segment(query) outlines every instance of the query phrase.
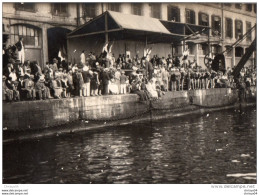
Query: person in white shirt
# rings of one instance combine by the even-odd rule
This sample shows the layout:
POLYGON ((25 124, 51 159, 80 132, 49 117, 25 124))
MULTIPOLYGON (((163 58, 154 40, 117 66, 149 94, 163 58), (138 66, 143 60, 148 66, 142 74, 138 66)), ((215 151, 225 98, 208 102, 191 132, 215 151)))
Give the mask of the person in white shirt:
POLYGON ((86 63, 86 59, 85 55, 84 50, 83 50, 80 56, 80 61, 83 65, 84 64, 86 63))
POLYGON ((17 77, 15 69, 12 69, 11 73, 9 74, 9 78, 10 77, 12 82, 13 82, 17 81, 17 77))
POLYGON ((18 51, 18 58, 22 64, 24 64, 25 56, 25 51, 23 41, 23 37, 20 37, 19 40, 15 45, 17 47, 18 51))

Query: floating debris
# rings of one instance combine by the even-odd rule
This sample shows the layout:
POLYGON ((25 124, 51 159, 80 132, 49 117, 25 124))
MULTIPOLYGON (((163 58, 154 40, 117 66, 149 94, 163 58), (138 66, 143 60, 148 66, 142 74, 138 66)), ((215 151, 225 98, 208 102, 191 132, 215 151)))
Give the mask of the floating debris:
POLYGON ((106 124, 106 122, 103 123, 106 124))
POLYGON ((79 154, 76 156, 81 157, 81 155, 79 154))
POLYGON ((215 119, 218 120, 218 118, 215 119))
POLYGON ((241 154, 241 157, 250 157, 250 154, 241 154))
POLYGON ((101 170, 101 172, 104 172, 104 170, 101 170))
POLYGON ((89 123, 89 121, 85 121, 85 123, 89 123))
POLYGON ((78 167, 78 166, 76 166, 75 168, 77 171, 78 167))
POLYGON ((224 149, 216 149, 216 151, 222 151, 224 149))
POLYGON ((235 160, 230 161, 234 163, 239 163, 241 161, 235 160))
POLYGON ((207 114, 206 117, 209 117, 209 114, 207 114))
POLYGON ((3 130, 7 130, 7 127, 4 127, 3 130))
POLYGON ((227 132, 224 132, 224 134, 227 134, 227 132))
POLYGON ((256 177, 242 177, 245 179, 252 180, 256 180, 256 177))
POLYGON ((62 168, 61 166, 61 170, 64 170, 63 166, 62 168))
POLYGON ((230 177, 256 177, 256 173, 238 173, 234 174, 228 174, 225 176, 230 177))

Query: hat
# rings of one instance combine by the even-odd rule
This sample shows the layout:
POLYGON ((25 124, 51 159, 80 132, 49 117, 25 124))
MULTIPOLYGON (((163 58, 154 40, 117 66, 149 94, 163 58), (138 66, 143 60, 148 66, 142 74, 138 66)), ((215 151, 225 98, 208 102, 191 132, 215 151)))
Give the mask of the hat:
POLYGON ((44 76, 45 77, 44 75, 40 75, 39 80, 40 82, 44 82, 45 80, 44 76))
POLYGON ((83 71, 88 71, 89 69, 89 67, 88 66, 84 66, 83 69, 83 71))
POLYGON ((94 64, 99 65, 99 63, 97 62, 94 64))
POLYGON ((121 74, 125 74, 125 71, 123 70, 122 69, 121 74))
POLYGON ((64 68, 60 68, 58 69, 62 71, 63 69, 64 68))

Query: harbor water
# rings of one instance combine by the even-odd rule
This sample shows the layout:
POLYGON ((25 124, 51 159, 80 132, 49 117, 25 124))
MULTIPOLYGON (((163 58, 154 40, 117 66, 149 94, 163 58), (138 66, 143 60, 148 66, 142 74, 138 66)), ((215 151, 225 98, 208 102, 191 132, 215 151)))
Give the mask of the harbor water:
POLYGON ((105 127, 89 132, 79 132, 45 138, 11 142, 3 144, 3 183, 28 183, 32 184, 47 183, 51 184, 72 183, 84 184, 127 183, 136 183, 203 184, 209 184, 213 183, 224 184, 256 183, 256 107, 248 107, 240 109, 236 108, 198 115, 192 114, 180 117, 149 121, 135 122, 114 127, 105 127))

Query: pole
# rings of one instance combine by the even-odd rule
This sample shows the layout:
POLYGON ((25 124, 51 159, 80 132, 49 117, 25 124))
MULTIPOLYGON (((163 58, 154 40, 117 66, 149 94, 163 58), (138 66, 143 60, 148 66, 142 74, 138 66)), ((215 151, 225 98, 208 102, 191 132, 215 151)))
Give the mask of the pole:
POLYGON ((108 43, 108 14, 107 16, 108 12, 106 12, 105 15, 105 43, 108 43))

